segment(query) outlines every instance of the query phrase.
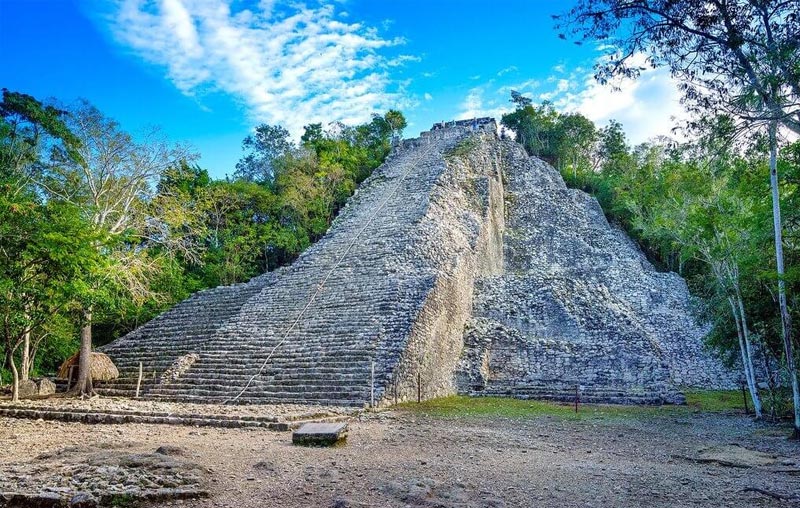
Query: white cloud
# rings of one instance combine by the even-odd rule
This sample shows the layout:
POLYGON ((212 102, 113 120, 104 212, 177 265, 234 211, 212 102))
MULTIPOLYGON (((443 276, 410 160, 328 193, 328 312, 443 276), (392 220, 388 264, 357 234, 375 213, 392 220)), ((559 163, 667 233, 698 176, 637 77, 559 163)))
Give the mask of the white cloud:
POLYGON ((497 89, 498 94, 506 96, 510 96, 511 90, 516 91, 524 94, 533 90, 537 88, 541 85, 540 81, 533 79, 529 79, 524 81, 515 83, 514 84, 502 86, 497 89))
POLYGON ((555 98, 561 96, 567 92, 572 88, 572 82, 568 79, 548 79, 548 82, 555 83, 556 87, 550 91, 539 94, 539 99, 543 101, 551 101, 555 98))
MULTIPOLYGON (((590 73, 580 77, 576 76, 563 91, 562 80, 558 81, 556 92, 550 98, 559 109, 579 112, 600 126, 604 126, 612 119, 619 121, 623 126, 630 141, 634 144, 641 143, 659 135, 672 135, 671 128, 688 118, 688 114, 680 102, 681 95, 676 82, 670 75, 667 68, 647 69, 643 71, 638 79, 621 79, 610 85, 600 85, 590 73), (579 91, 574 91, 579 85, 583 85, 579 91)), ((639 59, 644 63, 644 54, 639 59)))
POLYGON ((433 100, 433 96, 429 93, 426 92, 424 95, 424 99, 427 101, 429 101, 433 100))
POLYGON ((499 77, 511 72, 515 72, 519 69, 515 66, 513 65, 508 67, 507 67, 497 72, 497 76, 499 77))
POLYGON ((238 8, 239 2, 232 0, 124 0, 115 10, 111 24, 114 37, 149 62, 165 68, 168 77, 184 94, 191 95, 212 91, 227 93, 241 101, 254 121, 282 124, 296 135, 301 132, 303 124, 318 121, 360 122, 369 119, 372 112, 386 109, 404 101, 402 86, 390 80, 387 69, 419 58, 407 55, 390 58, 381 53, 383 49, 403 43, 401 39, 384 39, 375 28, 349 22, 329 4, 277 6, 275 0, 262 0, 252 10, 238 8))
POLYGON ((423 59, 420 57, 412 55, 400 55, 390 60, 387 60, 387 65, 390 67, 396 67, 401 66, 408 62, 419 62, 423 59))
POLYGON ((592 70, 578 67, 566 76, 563 69, 553 68, 559 75, 550 76, 544 82, 534 79, 498 86, 491 81, 479 86, 471 88, 460 106, 459 118, 492 116, 497 119, 514 108, 507 99, 512 89, 518 91, 538 101, 549 100, 561 112, 579 112, 591 120, 599 127, 603 127, 612 119, 619 121, 623 126, 631 143, 638 144, 660 135, 674 136, 671 130, 676 124, 686 120, 688 115, 680 102, 680 94, 676 82, 665 68, 650 69, 646 64, 644 55, 636 55, 634 63, 647 67, 637 80, 622 79, 608 85, 601 85, 594 79, 592 70))
POLYGON ((506 102, 500 102, 495 98, 487 98, 485 97, 489 84, 471 88, 460 106, 460 110, 457 116, 458 119, 485 117, 492 117, 499 121, 502 115, 511 109, 506 102))

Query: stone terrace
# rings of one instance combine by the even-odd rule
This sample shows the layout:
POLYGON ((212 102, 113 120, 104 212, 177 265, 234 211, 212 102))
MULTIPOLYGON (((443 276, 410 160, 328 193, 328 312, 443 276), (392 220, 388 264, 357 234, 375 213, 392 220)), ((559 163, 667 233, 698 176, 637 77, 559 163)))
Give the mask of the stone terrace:
POLYGON ((29 419, 58 420, 70 422, 119 424, 126 423, 142 423, 233 428, 263 428, 279 431, 289 430, 311 421, 337 422, 349 419, 357 414, 359 410, 337 406, 284 404, 276 405, 234 405, 200 404, 106 397, 77 400, 73 398, 50 397, 36 400, 22 400, 18 402, 0 401, 0 416, 29 419))

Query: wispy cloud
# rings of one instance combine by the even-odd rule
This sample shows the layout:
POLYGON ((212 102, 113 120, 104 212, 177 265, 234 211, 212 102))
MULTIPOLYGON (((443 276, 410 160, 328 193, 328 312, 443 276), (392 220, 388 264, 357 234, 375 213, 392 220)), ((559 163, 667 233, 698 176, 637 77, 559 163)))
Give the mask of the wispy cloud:
MULTIPOLYGON (((507 101, 511 91, 515 90, 537 101, 550 101, 561 112, 579 112, 591 120, 599 127, 605 126, 611 118, 621 122, 631 142, 635 144, 643 142, 660 135, 672 135, 672 127, 689 117, 680 102, 680 93, 668 70, 663 68, 652 69, 646 68, 637 80, 621 79, 610 85, 601 85, 593 78, 593 71, 580 67, 568 72, 560 65, 553 68, 554 74, 543 81, 532 79, 494 84, 494 79, 482 85, 470 88, 460 106, 460 118, 469 118, 477 116, 493 116, 498 119, 514 107, 507 101)), ((645 55, 635 55, 635 63, 645 65, 645 55)))
POLYGON ((555 98, 561 96, 566 93, 573 88, 572 80, 566 79, 549 79, 548 82, 555 84, 555 88, 554 88, 547 92, 540 93, 538 97, 543 101, 551 101, 555 98))
POLYGON ((528 93, 540 87, 541 83, 535 79, 529 79, 524 81, 523 81, 501 86, 497 89, 497 93, 506 96, 510 96, 512 90, 522 93, 528 93))
POLYGON ((500 77, 508 73, 514 72, 518 71, 518 68, 513 65, 508 67, 504 68, 497 72, 497 76, 500 77))
POLYGON ((316 121, 360 122, 368 119, 371 113, 395 106, 404 100, 403 86, 390 80, 388 68, 419 60, 413 55, 387 56, 387 48, 402 44, 404 40, 385 38, 375 29, 356 22, 343 21, 350 18, 331 4, 285 4, 271 0, 263 0, 248 9, 235 0, 124 0, 114 9, 111 19, 111 30, 118 41, 149 62, 165 69, 167 77, 186 95, 196 95, 214 91, 230 94, 242 103, 254 121, 282 124, 295 134, 301 133, 303 124, 316 121))
POLYGON ((497 94, 493 94, 488 98, 486 97, 492 83, 471 88, 460 106, 460 110, 457 116, 459 119, 482 117, 494 117, 499 121, 500 117, 511 109, 505 102, 497 99, 497 94))

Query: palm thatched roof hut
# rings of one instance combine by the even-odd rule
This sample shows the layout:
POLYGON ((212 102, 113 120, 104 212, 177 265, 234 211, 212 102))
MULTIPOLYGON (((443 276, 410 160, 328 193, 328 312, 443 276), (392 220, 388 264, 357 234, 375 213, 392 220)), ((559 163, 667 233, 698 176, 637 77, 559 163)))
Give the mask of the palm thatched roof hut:
MULTIPOLYGON (((98 352, 92 352, 90 370, 92 381, 107 381, 119 378, 119 371, 110 358, 106 354, 98 352)), ((58 379, 68 379, 70 376, 70 368, 73 367, 72 372, 73 379, 77 377, 80 353, 78 352, 66 360, 61 366, 58 372, 58 379)))

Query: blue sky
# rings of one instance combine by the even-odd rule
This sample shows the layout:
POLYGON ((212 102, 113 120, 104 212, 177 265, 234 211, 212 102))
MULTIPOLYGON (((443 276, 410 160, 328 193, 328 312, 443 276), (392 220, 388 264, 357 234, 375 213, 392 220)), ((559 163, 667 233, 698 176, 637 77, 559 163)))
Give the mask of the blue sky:
POLYGON ((152 125, 160 125, 172 140, 190 142, 202 156, 200 164, 218 178, 231 173, 241 154, 241 141, 258 123, 282 124, 298 136, 306 123, 336 121, 359 122, 389 108, 401 109, 410 121, 406 136, 414 136, 438 120, 488 115, 498 116, 508 109, 510 89, 518 89, 536 100, 551 99, 561 110, 580 111, 601 126, 612 118, 622 121, 633 143, 669 132, 673 117, 682 115, 675 86, 664 70, 647 71, 637 82, 622 82, 617 93, 592 81, 592 65, 601 56, 596 48, 559 40, 550 15, 569 8, 571 1, 511 0, 490 3, 482 0, 342 0, 334 2, 283 2, 279 0, 122 0, 0 0, 0 86, 68 103, 82 96, 134 133, 152 125))

